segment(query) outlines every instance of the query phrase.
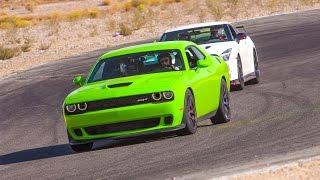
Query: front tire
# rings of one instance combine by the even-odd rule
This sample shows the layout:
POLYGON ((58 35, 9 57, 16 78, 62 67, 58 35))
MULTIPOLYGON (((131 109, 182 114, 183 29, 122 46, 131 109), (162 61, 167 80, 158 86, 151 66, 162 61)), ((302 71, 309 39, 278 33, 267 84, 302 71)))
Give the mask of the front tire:
POLYGON ((243 90, 245 85, 244 79, 243 72, 242 64, 240 56, 238 54, 237 59, 237 63, 238 79, 238 83, 240 83, 236 85, 236 90, 243 90))
POLYGON ((252 79, 252 83, 254 84, 258 84, 260 81, 260 72, 258 64, 258 59, 257 55, 256 50, 253 51, 254 63, 255 77, 256 78, 252 79))
POLYGON ((81 152, 88 151, 92 150, 93 145, 92 141, 91 143, 72 144, 70 143, 72 140, 70 135, 68 131, 67 132, 69 143, 70 148, 75 152, 81 152))
POLYGON ((221 81, 221 85, 219 106, 215 116, 211 118, 210 118, 212 123, 215 124, 219 124, 229 122, 231 118, 230 103, 230 94, 227 87, 226 82, 223 78, 221 81))
POLYGON ((188 135, 193 134, 196 132, 197 128, 197 121, 196 108, 194 98, 190 90, 188 89, 185 94, 184 107, 183 122, 185 123, 186 127, 179 132, 178 131, 178 135, 188 135))
POLYGON ((82 144, 72 145, 70 144, 71 149, 76 152, 83 152, 92 150, 93 144, 94 143, 84 143, 86 144, 82 144))

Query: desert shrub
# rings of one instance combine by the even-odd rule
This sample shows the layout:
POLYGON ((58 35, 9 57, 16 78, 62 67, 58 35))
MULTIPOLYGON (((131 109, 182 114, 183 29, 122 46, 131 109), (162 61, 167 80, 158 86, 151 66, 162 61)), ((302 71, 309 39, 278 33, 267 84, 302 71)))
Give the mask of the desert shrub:
POLYGON ((165 4, 174 3, 176 1, 174 0, 162 0, 162 3, 165 4))
POLYGON ((19 55, 19 49, 15 48, 7 48, 0 45, 0 60, 4 60, 12 58, 18 55, 19 55))
POLYGON ((221 20, 223 17, 225 13, 224 9, 222 5, 223 5, 223 1, 221 0, 206 0, 206 4, 209 10, 213 15, 216 21, 217 20, 221 20))
POLYGON ((16 16, 4 16, 0 18, 0 27, 1 29, 18 28, 23 28, 28 26, 32 23, 29 21, 16 16))
POLYGON ((25 3, 25 7, 28 11, 33 12, 34 12, 35 9, 37 5, 37 2, 33 0, 30 0, 25 3))
POLYGON ((97 18, 100 14, 100 10, 97 8, 90 8, 92 9, 88 9, 87 12, 87 16, 91 18, 97 18))
POLYGON ((85 15, 84 11, 80 10, 74 10, 70 12, 67 14, 67 19, 70 21, 75 21, 80 19, 85 15))
POLYGON ((161 1, 157 0, 147 0, 147 4, 152 6, 156 6, 161 4, 161 1))
POLYGON ((22 52, 29 52, 31 49, 33 41, 29 38, 24 38, 24 43, 20 48, 22 52))
POLYGON ((142 14, 139 10, 135 10, 133 13, 132 19, 131 21, 134 29, 137 30, 141 28, 145 23, 145 18, 143 14, 143 12, 142 14))
POLYGON ((232 4, 233 5, 237 5, 240 1, 241 0, 228 0, 227 2, 232 4))
POLYGON ((310 6, 314 4, 315 2, 312 0, 302 0, 302 5, 310 6))
POLYGON ((50 24, 54 24, 52 25, 58 24, 61 20, 62 22, 62 17, 61 12, 57 11, 55 11, 51 12, 48 16, 48 18, 50 22, 50 24))
POLYGON ((132 29, 130 27, 123 23, 122 22, 119 26, 120 30, 120 34, 124 36, 127 36, 132 34, 132 29))
POLYGON ((112 19, 110 19, 107 23, 107 29, 113 32, 114 31, 116 30, 116 25, 117 27, 116 21, 112 19))
POLYGON ((45 42, 41 42, 40 47, 39 45, 39 50, 40 50, 44 51, 49 49, 51 45, 51 43, 45 42))
POLYGON ((94 37, 98 35, 97 25, 96 27, 94 24, 91 28, 92 30, 89 35, 91 36, 89 37, 94 37))
POLYGON ((133 7, 132 2, 128 1, 124 2, 122 5, 122 9, 126 11, 130 11, 132 8, 133 7))
POLYGON ((136 8, 141 5, 146 4, 146 1, 144 0, 132 0, 131 3, 132 6, 136 8))
POLYGON ((9 29, 14 27, 12 23, 6 22, 0 22, 0 29, 9 29))
POLYGON ((112 0, 102 0, 102 5, 107 6, 111 4, 112 2, 112 0))
POLYGON ((23 28, 28 26, 32 23, 30 21, 19 18, 16 19, 14 25, 15 23, 15 27, 19 28, 23 28))

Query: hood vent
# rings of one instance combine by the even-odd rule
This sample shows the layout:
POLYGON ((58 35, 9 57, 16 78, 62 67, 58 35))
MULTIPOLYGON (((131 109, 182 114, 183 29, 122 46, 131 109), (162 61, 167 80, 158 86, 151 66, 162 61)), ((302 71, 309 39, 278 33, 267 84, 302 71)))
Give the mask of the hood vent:
POLYGON ((132 83, 133 82, 128 82, 126 83, 121 83, 109 85, 106 87, 113 88, 122 87, 131 85, 132 83))

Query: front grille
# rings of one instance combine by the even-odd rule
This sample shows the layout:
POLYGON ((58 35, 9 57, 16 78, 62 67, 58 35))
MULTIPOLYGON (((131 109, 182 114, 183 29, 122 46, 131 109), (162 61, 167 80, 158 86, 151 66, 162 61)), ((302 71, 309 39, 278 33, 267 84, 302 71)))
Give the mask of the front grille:
POLYGON ((142 95, 139 95, 123 97, 118 98, 101 100, 97 101, 89 102, 87 103, 88 105, 87 111, 93 111, 105 109, 115 108, 119 107, 135 105, 148 103, 153 102, 153 99, 151 98, 151 94, 146 94, 142 95))
POLYGON ((89 135, 93 135, 109 133, 116 132, 133 130, 140 129, 149 128, 157 126, 160 122, 160 118, 150 118, 152 119, 148 119, 133 121, 125 122, 112 124, 102 125, 87 127, 86 126, 85 130, 89 135))

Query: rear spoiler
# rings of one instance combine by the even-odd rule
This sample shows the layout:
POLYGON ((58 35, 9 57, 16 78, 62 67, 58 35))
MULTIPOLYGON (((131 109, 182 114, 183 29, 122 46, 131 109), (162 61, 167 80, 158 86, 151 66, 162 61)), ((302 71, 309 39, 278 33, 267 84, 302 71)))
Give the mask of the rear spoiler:
POLYGON ((246 33, 247 33, 247 32, 243 25, 239 26, 236 26, 236 30, 237 29, 240 31, 241 30, 246 33))

